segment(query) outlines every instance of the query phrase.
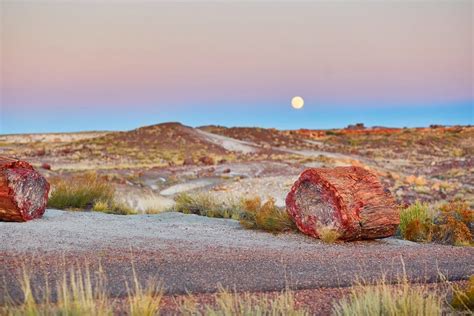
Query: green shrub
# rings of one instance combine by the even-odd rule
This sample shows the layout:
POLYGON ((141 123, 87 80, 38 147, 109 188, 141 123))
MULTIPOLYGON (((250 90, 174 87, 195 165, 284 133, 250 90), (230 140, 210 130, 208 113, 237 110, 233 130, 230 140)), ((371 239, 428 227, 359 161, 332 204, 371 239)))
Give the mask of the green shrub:
POLYGON ((88 173, 86 174, 72 177, 69 179, 60 179, 56 181, 53 181, 53 189, 47 206, 58 209, 90 209, 98 201, 104 201, 108 202, 113 200, 114 192, 114 187, 108 182, 94 173, 88 173))
POLYGON ((429 241, 431 238, 431 232, 433 220, 433 216, 430 214, 429 205, 425 203, 422 203, 417 201, 416 202, 400 212, 400 223, 399 228, 402 238, 413 241, 429 241))
POLYGON ((263 204, 259 197, 255 197, 255 198, 242 201, 243 207, 243 212, 240 221, 241 225, 250 229, 260 229, 266 231, 275 233, 295 229, 295 225, 287 213, 285 209, 281 209, 275 206, 275 200, 271 198, 263 204))

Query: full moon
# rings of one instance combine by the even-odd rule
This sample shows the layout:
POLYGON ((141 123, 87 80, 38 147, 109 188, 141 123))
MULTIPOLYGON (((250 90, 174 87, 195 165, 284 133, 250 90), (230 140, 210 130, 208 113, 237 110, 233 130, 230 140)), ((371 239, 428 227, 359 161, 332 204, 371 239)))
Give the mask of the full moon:
POLYGON ((291 104, 294 109, 300 109, 304 106, 304 102, 303 98, 299 96, 292 97, 291 104))

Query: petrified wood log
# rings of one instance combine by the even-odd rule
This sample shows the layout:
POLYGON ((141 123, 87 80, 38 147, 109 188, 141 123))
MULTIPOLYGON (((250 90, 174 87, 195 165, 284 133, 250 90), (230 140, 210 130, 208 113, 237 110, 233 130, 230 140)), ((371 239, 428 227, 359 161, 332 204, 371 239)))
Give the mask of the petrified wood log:
POLYGON ((50 186, 44 177, 40 174, 29 164, 23 161, 2 157, 0 157, 0 221, 11 221, 22 222, 41 217, 45 212, 50 186))
POLYGON ((308 235, 319 238, 318 229, 329 227, 338 231, 341 235, 340 239, 347 240, 372 239, 393 236, 399 224, 399 212, 394 199, 387 190, 383 188, 376 175, 371 172, 360 167, 338 167, 333 169, 319 168, 309 169, 303 172, 293 186, 286 199, 287 211, 296 224, 300 231, 308 235))

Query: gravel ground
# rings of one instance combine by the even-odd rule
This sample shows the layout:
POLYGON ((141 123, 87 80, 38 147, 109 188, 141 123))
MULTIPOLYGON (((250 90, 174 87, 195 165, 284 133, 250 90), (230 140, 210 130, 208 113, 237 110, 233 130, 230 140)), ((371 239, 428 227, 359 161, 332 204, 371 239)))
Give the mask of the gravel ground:
POLYGON ((17 276, 22 266, 29 267, 36 276, 33 281, 41 284, 44 275, 51 282, 58 278, 65 267, 87 263, 93 269, 101 265, 108 275, 110 295, 115 296, 124 296, 124 281, 132 279, 132 262, 139 278, 143 281, 150 278, 161 279, 168 294, 199 293, 214 292, 219 284, 241 291, 278 291, 288 286, 295 289, 309 289, 342 287, 351 285, 358 279, 375 280, 384 275, 390 280, 398 279, 405 269, 407 276, 414 281, 436 281, 440 272, 451 280, 462 280, 474 273, 474 248, 411 243, 392 239, 326 245, 316 240, 297 233, 290 233, 278 235, 242 229, 235 220, 215 219, 176 213, 152 215, 121 216, 87 212, 68 212, 48 210, 42 219, 24 223, 0 223, 0 278, 5 280, 0 286, 0 301, 5 291, 15 294, 17 290, 17 276))

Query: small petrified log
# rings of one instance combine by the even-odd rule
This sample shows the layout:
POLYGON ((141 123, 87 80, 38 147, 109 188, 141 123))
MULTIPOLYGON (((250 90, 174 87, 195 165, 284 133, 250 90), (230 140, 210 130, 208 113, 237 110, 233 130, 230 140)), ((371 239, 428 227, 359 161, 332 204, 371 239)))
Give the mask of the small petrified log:
POLYGON ((0 157, 0 221, 11 221, 22 222, 41 217, 44 214, 47 203, 50 186, 46 179, 34 169, 31 165, 26 162, 8 158, 0 157))
POLYGON ((329 227, 337 230, 341 235, 340 239, 347 240, 372 239, 393 236, 399 224, 399 212, 395 202, 388 190, 384 190, 376 175, 371 172, 360 167, 338 167, 333 169, 319 168, 309 169, 303 172, 293 186, 286 199, 287 211, 301 232, 314 237, 319 238, 318 230, 322 227, 329 227))

